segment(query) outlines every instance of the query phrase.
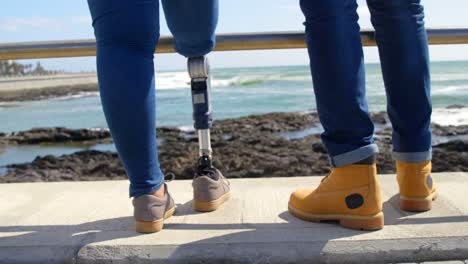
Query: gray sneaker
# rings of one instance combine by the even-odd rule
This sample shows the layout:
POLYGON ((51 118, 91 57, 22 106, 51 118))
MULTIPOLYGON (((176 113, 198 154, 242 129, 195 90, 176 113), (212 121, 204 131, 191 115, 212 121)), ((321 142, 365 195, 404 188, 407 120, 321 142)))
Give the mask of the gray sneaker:
POLYGON ((194 191, 194 197, 193 206, 194 210, 202 212, 206 212, 213 211, 219 208, 219 206, 229 199, 231 195, 230 190, 230 184, 228 180, 224 177, 220 171, 214 168, 209 168, 197 174, 194 179, 192 184, 194 191))
POLYGON ((157 232, 163 229, 164 220, 172 216, 175 211, 175 205, 174 201, 168 192, 168 188, 165 183, 165 198, 159 198, 153 195, 142 195, 134 198, 132 202, 134 207, 134 216, 136 223, 136 231, 142 233, 152 233, 157 232))

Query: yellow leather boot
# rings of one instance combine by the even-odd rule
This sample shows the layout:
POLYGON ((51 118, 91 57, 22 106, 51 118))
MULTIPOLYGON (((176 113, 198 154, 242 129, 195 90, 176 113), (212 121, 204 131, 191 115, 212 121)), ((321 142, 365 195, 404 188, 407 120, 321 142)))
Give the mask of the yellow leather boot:
POLYGON ((437 198, 436 186, 431 176, 431 161, 427 161, 415 163, 409 163, 398 161, 396 162, 397 168, 397 177, 400 193, 400 208, 401 210, 418 212, 427 211, 432 208, 432 201, 437 198))
POLYGON ((381 191, 377 176, 377 171, 375 163, 372 165, 355 164, 341 167, 333 168, 331 173, 322 180, 317 189, 304 189, 298 190, 291 194, 288 207, 291 214, 303 220, 315 222, 328 221, 338 221, 343 227, 360 230, 378 230, 383 228, 384 224, 384 215, 382 211, 382 204, 381 191))

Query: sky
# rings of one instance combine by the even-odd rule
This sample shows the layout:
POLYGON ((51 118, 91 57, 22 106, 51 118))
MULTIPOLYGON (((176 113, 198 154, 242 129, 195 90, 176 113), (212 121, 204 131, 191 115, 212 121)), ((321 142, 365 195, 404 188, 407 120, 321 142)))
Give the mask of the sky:
MULTIPOLYGON (((89 39, 94 37, 87 2, 83 0, 16 0, 12 1, 3 1, 0 11, 0 43, 13 42, 75 39, 89 39)), ((217 33, 280 31, 304 31, 302 23, 304 19, 299 7, 299 0, 220 0, 220 15, 217 33)), ((210 60, 213 67, 244 67, 284 65, 304 65, 309 64, 306 49, 295 50, 257 51, 213 52, 210 56, 210 60)), ((468 0, 421 0, 426 10, 426 27, 468 27, 468 0)), ((95 58, 90 57, 82 58, 48 59, 40 61, 49 69, 72 71, 95 71, 95 58)), ((435 61, 448 60, 468 60, 468 45, 445 45, 443 46, 430 46, 431 60, 435 61)), ((155 62, 157 70, 184 69, 186 64, 186 59, 176 54, 163 54, 156 57, 155 62)), ((368 9, 364 0, 358 0, 361 29, 367 29, 372 28, 368 9)), ((365 56, 366 62, 379 62, 376 47, 365 48, 365 56)), ((161 35, 170 35, 161 9, 160 15, 161 35)), ((23 61, 28 64, 34 61, 23 61)))

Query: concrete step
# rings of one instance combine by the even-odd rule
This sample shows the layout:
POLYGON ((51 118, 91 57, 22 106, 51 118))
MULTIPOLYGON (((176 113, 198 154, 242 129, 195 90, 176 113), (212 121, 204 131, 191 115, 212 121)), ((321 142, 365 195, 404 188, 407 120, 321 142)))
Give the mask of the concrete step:
POLYGON ((192 189, 190 181, 176 181, 168 184, 178 206, 176 215, 168 220, 163 231, 155 234, 142 235, 133 231, 132 207, 128 195, 128 182, 122 181, 44 183, 8 184, 0 185, 0 263, 21 262, 26 263, 182 263, 404 263, 432 261, 457 260, 461 263, 468 258, 468 173, 439 173, 433 175, 438 185, 440 195, 432 211, 421 213, 407 213, 399 210, 395 175, 381 175, 386 226, 383 230, 374 232, 348 230, 331 223, 310 223, 297 220, 287 212, 287 203, 290 193, 297 188, 317 186, 321 177, 242 179, 232 180, 233 198, 216 212, 208 213, 196 213, 191 208, 192 189))

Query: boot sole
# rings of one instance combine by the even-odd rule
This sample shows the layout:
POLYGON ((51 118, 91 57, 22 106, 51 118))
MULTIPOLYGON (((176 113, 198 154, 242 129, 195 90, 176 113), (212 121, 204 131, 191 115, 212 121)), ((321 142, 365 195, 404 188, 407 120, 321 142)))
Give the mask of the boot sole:
POLYGON ((289 204, 288 209, 291 214, 300 219, 311 222, 324 222, 337 221, 342 226, 346 228, 358 230, 365 230, 370 231, 379 230, 384 227, 384 215, 382 211, 374 215, 368 216, 350 215, 332 214, 334 215, 322 214, 311 214, 300 210, 294 207, 289 204))
POLYGON ((413 197, 408 197, 400 195, 400 209, 404 211, 417 212, 421 212, 428 211, 432 209, 432 202, 436 200, 437 198, 437 193, 435 192, 430 195, 426 197, 415 198, 413 197))
POLYGON ((231 194, 232 193, 228 192, 224 194, 219 198, 215 200, 207 202, 195 201, 194 199, 193 205, 193 209, 200 212, 209 212, 217 210, 217 209, 231 197, 231 194))
POLYGON ((170 217, 174 214, 175 210, 175 206, 165 212, 164 218, 155 220, 153 221, 136 221, 136 232, 143 233, 153 233, 158 232, 162 230, 164 225, 164 220, 170 217))

